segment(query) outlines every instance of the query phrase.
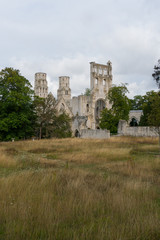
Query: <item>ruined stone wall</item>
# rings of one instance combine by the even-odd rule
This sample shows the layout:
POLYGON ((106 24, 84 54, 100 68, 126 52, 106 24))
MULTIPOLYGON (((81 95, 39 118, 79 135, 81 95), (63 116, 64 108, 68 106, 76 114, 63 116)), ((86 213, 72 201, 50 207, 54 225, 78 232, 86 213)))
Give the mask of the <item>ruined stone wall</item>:
POLYGON ((119 122, 118 129, 118 134, 124 136, 133 136, 142 137, 140 136, 145 137, 157 137, 158 135, 154 129, 155 128, 153 128, 146 126, 129 127, 127 124, 128 123, 124 120, 120 120, 119 122))
POLYGON ((106 139, 110 138, 110 132, 109 130, 95 129, 96 130, 90 129, 84 129, 80 131, 80 138, 85 138, 100 139, 106 139))

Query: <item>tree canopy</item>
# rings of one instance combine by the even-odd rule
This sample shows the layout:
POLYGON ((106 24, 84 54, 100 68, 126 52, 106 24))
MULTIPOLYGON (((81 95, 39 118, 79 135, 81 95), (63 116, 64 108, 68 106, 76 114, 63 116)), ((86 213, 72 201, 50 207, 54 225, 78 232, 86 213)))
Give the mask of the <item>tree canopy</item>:
POLYGON ((104 129, 106 128, 110 130, 111 132, 116 133, 117 131, 118 123, 120 119, 126 120, 127 121, 129 117, 130 103, 130 101, 126 95, 128 92, 128 90, 125 84, 123 84, 119 86, 114 85, 109 91, 107 97, 109 101, 109 102, 112 106, 111 109, 104 109, 101 114, 100 125, 101 128, 104 129))
POLYGON ((137 95, 132 98, 134 99, 130 99, 131 106, 130 104, 131 107, 129 108, 132 110, 142 110, 144 101, 144 97, 140 95, 137 95))
POLYGON ((152 107, 153 107, 153 103, 152 103, 154 98, 157 96, 157 93, 153 91, 149 91, 151 92, 147 92, 146 95, 143 96, 143 102, 142 106, 143 114, 141 117, 139 124, 141 126, 148 126, 150 125, 148 119, 148 118, 151 113, 152 107))
POLYGON ((32 136, 34 132, 34 121, 35 117, 33 103, 33 95, 34 93, 28 80, 20 74, 19 70, 11 68, 4 68, 0 73, 0 140, 11 140, 12 138, 19 139, 23 139, 32 136))

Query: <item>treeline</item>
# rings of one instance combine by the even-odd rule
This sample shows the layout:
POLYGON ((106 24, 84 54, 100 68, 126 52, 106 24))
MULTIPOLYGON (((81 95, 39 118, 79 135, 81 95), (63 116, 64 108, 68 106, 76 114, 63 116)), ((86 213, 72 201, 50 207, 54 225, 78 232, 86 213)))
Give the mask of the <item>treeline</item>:
POLYGON ((12 68, 4 68, 0 73, 0 141, 8 141, 12 139, 26 139, 34 137, 40 138, 61 137, 71 137, 71 120, 68 115, 63 112, 61 114, 57 114, 56 107, 56 101, 51 92, 46 99, 44 99, 34 96, 34 92, 30 83, 26 78, 21 75, 19 71, 12 68))

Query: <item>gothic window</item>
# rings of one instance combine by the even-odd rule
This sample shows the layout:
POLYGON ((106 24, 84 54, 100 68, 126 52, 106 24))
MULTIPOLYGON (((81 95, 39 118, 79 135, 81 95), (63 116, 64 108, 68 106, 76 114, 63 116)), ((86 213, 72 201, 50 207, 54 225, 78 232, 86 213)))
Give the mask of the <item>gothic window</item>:
POLYGON ((66 95, 68 95, 68 91, 66 89, 65 94, 66 95))
POLYGON ((98 82, 98 78, 95 79, 95 83, 97 86, 98 82))
POLYGON ((103 86, 107 85, 106 84, 106 79, 103 79, 103 86))

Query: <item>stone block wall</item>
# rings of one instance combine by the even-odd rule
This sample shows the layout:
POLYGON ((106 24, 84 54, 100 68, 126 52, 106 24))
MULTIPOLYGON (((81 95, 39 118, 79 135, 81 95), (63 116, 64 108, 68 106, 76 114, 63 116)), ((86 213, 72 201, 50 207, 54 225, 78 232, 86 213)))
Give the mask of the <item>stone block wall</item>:
POLYGON ((80 138, 85 138, 100 139, 106 139, 110 138, 110 132, 109 130, 95 129, 96 130, 90 129, 82 129, 80 133, 80 138))
POLYGON ((133 136, 142 137, 140 136, 145 137, 158 137, 158 135, 156 131, 155 131, 153 127, 143 126, 130 127, 128 126, 126 121, 125 120, 121 120, 119 121, 118 130, 118 134, 124 136, 133 136))

